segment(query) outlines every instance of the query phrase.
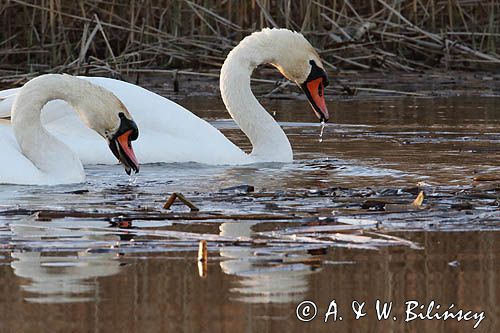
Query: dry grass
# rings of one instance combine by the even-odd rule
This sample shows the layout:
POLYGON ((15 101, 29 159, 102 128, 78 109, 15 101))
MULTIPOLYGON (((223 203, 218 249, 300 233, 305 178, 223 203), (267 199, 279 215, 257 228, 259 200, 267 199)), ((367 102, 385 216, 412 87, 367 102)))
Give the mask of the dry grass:
POLYGON ((244 36, 263 27, 285 27, 302 32, 319 50, 329 68, 385 71, 389 70, 416 71, 439 67, 449 69, 499 69, 500 13, 500 0, 458 0, 311 0, 228 0, 224 1, 206 0, 136 0, 125 1, 111 0, 93 1, 87 0, 5 0, 0 3, 0 80, 12 83, 45 72, 67 72, 75 74, 104 74, 114 76, 149 68, 218 69, 230 49, 244 36))

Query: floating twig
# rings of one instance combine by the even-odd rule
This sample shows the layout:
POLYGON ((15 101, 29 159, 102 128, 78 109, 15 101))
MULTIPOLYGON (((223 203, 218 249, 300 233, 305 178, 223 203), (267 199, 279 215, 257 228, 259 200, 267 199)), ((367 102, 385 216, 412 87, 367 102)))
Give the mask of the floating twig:
POLYGON ((192 212, 195 211, 199 211, 199 208, 186 198, 185 197, 182 193, 174 192, 167 200, 163 207, 163 208, 169 210, 172 205, 177 198, 187 206, 189 207, 192 212))
POLYGON ((206 240, 200 240, 199 244, 198 257, 198 261, 205 262, 207 262, 208 258, 207 244, 206 240))

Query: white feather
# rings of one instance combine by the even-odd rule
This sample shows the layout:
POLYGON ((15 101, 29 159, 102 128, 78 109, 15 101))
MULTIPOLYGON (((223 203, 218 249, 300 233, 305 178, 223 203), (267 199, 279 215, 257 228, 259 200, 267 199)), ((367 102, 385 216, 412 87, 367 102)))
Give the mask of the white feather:
MULTIPOLYGON (((229 54, 221 70, 220 86, 222 97, 230 114, 250 140, 253 146, 252 154, 247 154, 225 137, 220 131, 181 106, 165 98, 140 87, 121 81, 98 77, 80 77, 90 82, 103 87, 115 94, 123 103, 134 118, 139 128, 139 139, 133 144, 140 163, 170 162, 196 162, 216 165, 229 164, 245 164, 259 162, 289 162, 294 159, 289 141, 281 128, 259 103, 252 93, 250 87, 250 77, 255 67, 263 63, 272 63, 288 78, 299 83, 306 79, 310 69, 309 60, 313 59, 321 66, 319 58, 313 48, 301 34, 284 29, 264 29, 245 38, 229 54)), ((67 104, 60 102, 51 102, 44 107, 42 121, 46 128, 75 151, 84 164, 103 164, 116 163, 115 159, 110 155, 106 145, 98 135, 85 126, 67 104)))
MULTIPOLYGON (((71 76, 54 74, 41 76, 28 82, 25 86, 18 91, 12 106, 11 122, 4 121, 0 123, 0 184, 26 184, 49 185, 82 182, 85 177, 82 164, 78 156, 66 145, 46 130, 41 121, 41 110, 44 105, 52 109, 47 113, 45 121, 49 124, 67 124, 67 128, 59 127, 55 130, 60 132, 62 136, 66 136, 71 130, 72 134, 67 136, 75 140, 79 135, 81 140, 86 140, 90 136, 96 135, 100 140, 100 145, 107 144, 105 140, 94 132, 97 131, 102 135, 108 131, 115 131, 120 125, 119 113, 123 112, 126 117, 130 116, 119 100, 108 91, 71 76), (75 120, 78 116, 95 131, 83 126, 83 122, 79 120, 77 126, 75 120), (85 128, 86 133, 73 131, 75 126, 85 128), (63 99, 71 103, 72 107, 59 100, 63 99), (72 111, 71 117, 67 112, 72 111)), ((106 154, 112 158, 112 153, 108 150, 106 154)))

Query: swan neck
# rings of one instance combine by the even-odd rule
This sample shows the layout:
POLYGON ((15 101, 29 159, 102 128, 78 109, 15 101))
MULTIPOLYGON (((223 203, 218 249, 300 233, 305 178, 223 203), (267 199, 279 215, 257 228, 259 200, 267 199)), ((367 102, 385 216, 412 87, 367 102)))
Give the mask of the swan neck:
POLYGON ((245 39, 229 53, 221 69, 220 86, 222 98, 230 115, 249 139, 253 147, 250 156, 259 162, 274 161, 290 162, 293 158, 291 146, 284 132, 275 120, 256 99, 251 90, 251 75, 255 68, 261 64, 273 62, 274 56, 271 48, 260 47, 258 41, 250 36, 245 39))
POLYGON ((77 107, 79 96, 73 92, 77 89, 74 83, 75 78, 64 75, 46 75, 32 80, 25 84, 17 96, 14 102, 11 115, 12 121, 13 131, 21 151, 39 170, 46 173, 57 174, 60 179, 71 170, 76 170, 76 173, 83 174, 83 166, 77 156, 64 144, 57 139, 46 130, 42 124, 41 119, 41 113, 44 106, 50 101, 59 99, 68 102, 73 108, 77 107), (60 77, 66 77, 62 81, 60 77))

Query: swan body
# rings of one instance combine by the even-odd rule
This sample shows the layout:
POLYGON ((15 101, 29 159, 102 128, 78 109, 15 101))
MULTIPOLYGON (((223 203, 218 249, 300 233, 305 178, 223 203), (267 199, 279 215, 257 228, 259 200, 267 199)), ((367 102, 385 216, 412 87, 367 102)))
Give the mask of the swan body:
MULTIPOLYGON (((26 184, 49 185, 83 182, 85 176, 82 164, 77 154, 61 140, 51 134, 43 125, 41 119, 41 109, 50 101, 59 99, 67 101, 71 107, 71 112, 81 119, 80 124, 86 124, 86 129, 91 133, 100 133, 100 144, 105 142, 102 137, 106 139, 117 156, 129 168, 138 168, 130 143, 130 134, 137 131, 129 113, 120 101, 110 92, 97 86, 71 76, 51 74, 38 77, 30 81, 17 91, 11 109, 11 123, 0 122, 0 145, 3 149, 0 153, 0 184, 26 184)), ((54 118, 56 113, 47 115, 54 118)), ((108 150, 107 154, 112 156, 108 150)))
MULTIPOLYGON (((252 153, 247 154, 229 140, 218 130, 183 107, 165 98, 138 86, 117 80, 99 77, 79 77, 87 81, 105 88, 118 97, 134 118, 141 130, 141 135, 134 144, 138 158, 142 163, 171 162, 195 162, 216 165, 235 165, 262 162, 289 162, 293 160, 292 148, 284 132, 268 112, 264 109, 251 92, 250 79, 253 70, 260 64, 271 63, 285 76, 300 85, 307 81, 314 69, 319 71, 321 81, 327 78, 317 54, 309 43, 301 34, 284 29, 265 29, 244 38, 228 55, 221 70, 220 84, 221 94, 229 113, 253 145, 252 153)), ((108 153, 98 134, 92 131, 83 124, 66 103, 59 101, 52 101, 44 107, 42 121, 48 130, 58 138, 64 138, 68 146, 77 153, 84 164, 108 164, 117 162, 108 153)), ((0 116, 8 115, 12 98, 19 92, 15 89, 0 92, 0 116)), ((314 111, 321 114, 322 119, 328 119, 328 114, 325 106, 315 107, 315 101, 310 98, 314 111)))

